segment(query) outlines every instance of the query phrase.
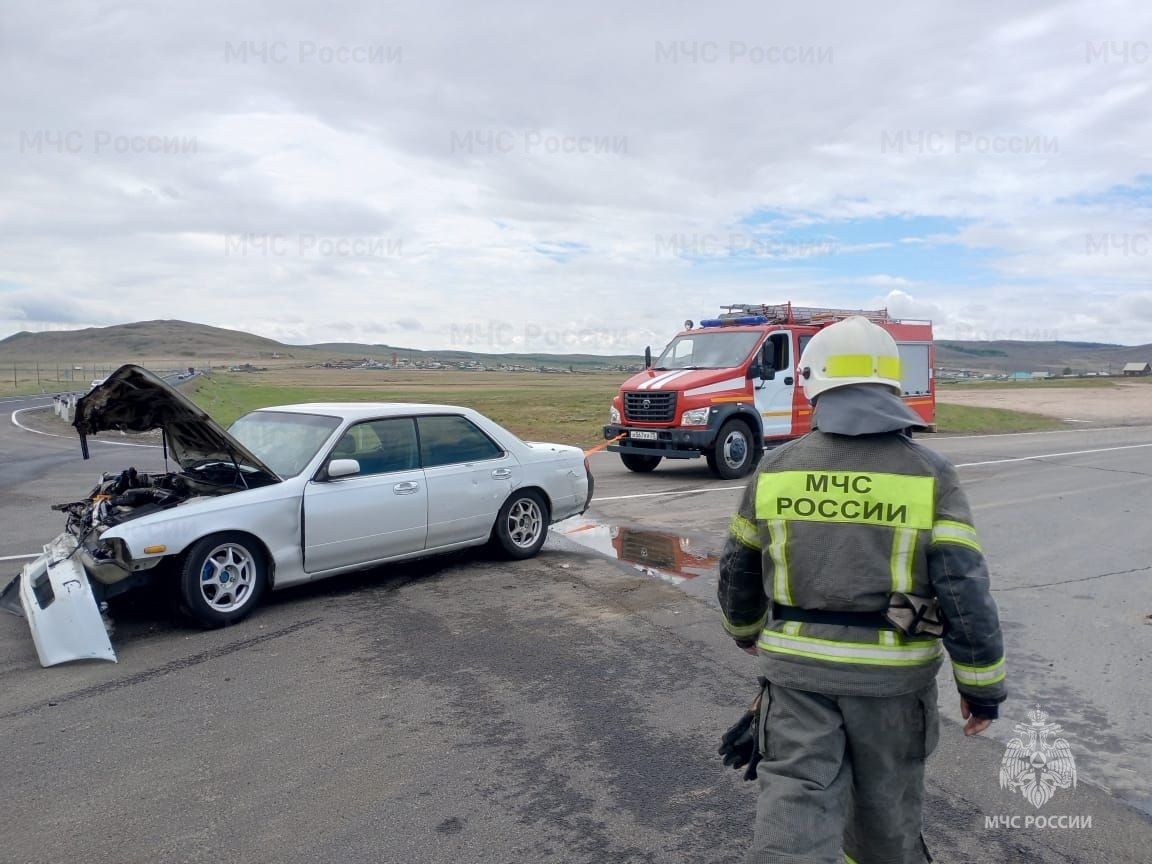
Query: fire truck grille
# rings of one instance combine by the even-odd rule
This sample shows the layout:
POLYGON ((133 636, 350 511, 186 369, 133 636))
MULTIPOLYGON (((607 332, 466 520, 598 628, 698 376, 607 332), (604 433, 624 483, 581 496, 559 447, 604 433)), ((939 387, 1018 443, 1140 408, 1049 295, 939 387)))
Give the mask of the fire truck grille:
POLYGON ((625 419, 630 421, 652 423, 672 421, 675 417, 677 392, 654 392, 640 391, 638 392, 624 392, 625 419))

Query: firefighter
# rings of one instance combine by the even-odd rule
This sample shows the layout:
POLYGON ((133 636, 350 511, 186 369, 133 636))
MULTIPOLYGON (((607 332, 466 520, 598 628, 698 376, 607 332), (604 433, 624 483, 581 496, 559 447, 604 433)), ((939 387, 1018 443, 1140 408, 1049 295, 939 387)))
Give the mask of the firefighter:
POLYGON ((808 345, 799 364, 805 394, 814 405, 813 432, 768 453, 745 493, 721 558, 718 594, 727 631, 742 649, 758 656, 763 688, 755 730, 759 792, 755 837, 747 862, 803 864, 919 864, 932 859, 921 837, 924 765, 939 740, 936 677, 946 650, 951 659, 967 736, 981 734, 998 716, 998 706, 1006 697, 1002 636, 979 538, 955 469, 944 457, 912 441, 908 432, 924 423, 901 399, 899 351, 892 335, 863 317, 852 317, 825 328, 808 345))

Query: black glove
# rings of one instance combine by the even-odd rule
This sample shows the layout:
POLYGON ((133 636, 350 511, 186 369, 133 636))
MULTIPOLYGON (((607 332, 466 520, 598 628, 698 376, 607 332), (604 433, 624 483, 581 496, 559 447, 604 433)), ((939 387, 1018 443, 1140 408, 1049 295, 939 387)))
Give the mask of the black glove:
POLYGON ((984 703, 974 702, 970 699, 966 699, 970 711, 972 715, 978 718, 983 719, 995 720, 999 719, 999 705, 996 703, 984 703))
POLYGON ((759 723, 759 715, 762 702, 763 689, 757 696, 749 710, 724 734, 718 752, 722 757, 725 765, 736 770, 747 767, 742 778, 746 781, 757 779, 757 765, 763 758, 759 751, 757 738, 759 723))

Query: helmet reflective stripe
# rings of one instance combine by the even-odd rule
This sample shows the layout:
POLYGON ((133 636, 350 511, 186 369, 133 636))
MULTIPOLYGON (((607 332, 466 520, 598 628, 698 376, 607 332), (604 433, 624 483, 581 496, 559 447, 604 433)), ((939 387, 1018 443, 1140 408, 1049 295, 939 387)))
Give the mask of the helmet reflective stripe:
POLYGON ((968 666, 953 662, 954 675, 958 683, 970 686, 987 686, 999 683, 1006 678, 1006 667, 1005 662, 1003 658, 993 664, 981 667, 968 666))
POLYGON ((884 378, 890 378, 899 379, 901 374, 901 365, 899 357, 862 355, 839 355, 826 358, 825 369, 827 375, 834 378, 878 376, 884 378))
POLYGON ((921 666, 930 665, 940 658, 943 650, 942 644, 937 640, 926 643, 886 644, 881 640, 874 644, 827 640, 764 630, 757 645, 763 651, 847 664, 890 666, 921 666))
POLYGON ((800 360, 801 379, 805 393, 810 400, 831 389, 859 384, 883 384, 898 394, 903 393, 899 348, 891 333, 862 316, 853 316, 826 327, 812 337, 800 360))

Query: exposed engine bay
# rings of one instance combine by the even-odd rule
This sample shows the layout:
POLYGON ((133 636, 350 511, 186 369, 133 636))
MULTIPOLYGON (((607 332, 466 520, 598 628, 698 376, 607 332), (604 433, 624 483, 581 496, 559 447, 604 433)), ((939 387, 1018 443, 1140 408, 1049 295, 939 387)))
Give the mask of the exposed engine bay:
POLYGON ((211 462, 179 473, 146 474, 130 467, 118 473, 105 473, 86 499, 66 504, 53 505, 53 509, 67 514, 66 530, 78 538, 153 513, 168 509, 198 497, 213 497, 267 484, 267 478, 255 472, 247 472, 235 465, 211 462))
POLYGON ((194 465, 180 472, 144 473, 132 466, 118 473, 105 473, 86 499, 65 504, 53 505, 52 509, 67 514, 66 532, 76 538, 82 556, 86 561, 89 574, 105 585, 119 583, 133 572, 155 566, 155 560, 135 564, 127 558, 123 544, 118 541, 102 542, 102 535, 109 528, 202 498, 215 497, 276 482, 263 473, 233 464, 206 459, 202 465, 194 465))

